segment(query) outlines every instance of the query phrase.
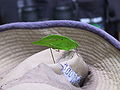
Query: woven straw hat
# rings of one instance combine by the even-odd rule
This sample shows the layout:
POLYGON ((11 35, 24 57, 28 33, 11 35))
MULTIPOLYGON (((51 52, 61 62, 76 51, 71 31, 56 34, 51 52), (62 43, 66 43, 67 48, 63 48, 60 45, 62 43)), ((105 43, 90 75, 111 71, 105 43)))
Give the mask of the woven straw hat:
POLYGON ((82 56, 84 60, 90 67, 91 72, 91 76, 84 86, 81 88, 84 90, 120 90, 120 42, 108 34, 104 31, 93 26, 75 21, 65 21, 63 20, 59 21, 48 21, 40 22, 16 23, 8 24, 0 26, 0 75, 1 81, 7 73, 20 63, 33 54, 45 49, 45 47, 44 47, 33 45, 30 43, 37 40, 40 38, 49 34, 59 34, 70 37, 75 40, 79 42, 80 44, 78 51, 82 56))

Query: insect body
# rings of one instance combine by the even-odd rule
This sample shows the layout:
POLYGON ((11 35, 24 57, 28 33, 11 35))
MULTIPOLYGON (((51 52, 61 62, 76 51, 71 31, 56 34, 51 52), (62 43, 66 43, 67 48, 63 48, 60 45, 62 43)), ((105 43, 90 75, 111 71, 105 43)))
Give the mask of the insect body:
POLYGON ((79 45, 77 42, 67 37, 59 35, 49 35, 45 37, 44 37, 38 41, 32 43, 37 45, 46 46, 54 49, 65 50, 71 50, 77 48, 79 45))

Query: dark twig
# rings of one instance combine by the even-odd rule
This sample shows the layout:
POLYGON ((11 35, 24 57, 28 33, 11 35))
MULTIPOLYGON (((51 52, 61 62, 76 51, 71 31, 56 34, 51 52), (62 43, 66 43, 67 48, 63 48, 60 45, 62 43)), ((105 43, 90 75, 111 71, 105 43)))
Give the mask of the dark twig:
POLYGON ((52 51, 51 47, 50 50, 51 54, 54 64, 55 62, 55 61, 52 51))

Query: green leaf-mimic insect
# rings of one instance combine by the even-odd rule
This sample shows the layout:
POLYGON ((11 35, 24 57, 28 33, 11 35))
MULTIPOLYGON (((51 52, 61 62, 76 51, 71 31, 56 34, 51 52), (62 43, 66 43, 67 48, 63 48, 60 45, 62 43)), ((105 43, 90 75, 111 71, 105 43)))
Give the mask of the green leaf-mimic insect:
POLYGON ((76 49, 79 45, 77 42, 67 37, 59 35, 49 35, 44 37, 38 41, 32 42, 32 44, 41 45, 42 46, 46 46, 50 48, 51 53, 53 61, 55 64, 55 60, 53 55, 52 50, 51 48, 61 50, 69 50, 76 49))
POLYGON ((65 36, 57 35, 49 35, 47 36, 46 36, 39 40, 40 41, 32 42, 32 44, 34 44, 44 46, 46 46, 54 49, 63 50, 71 50, 77 48, 79 45, 77 42, 65 36))

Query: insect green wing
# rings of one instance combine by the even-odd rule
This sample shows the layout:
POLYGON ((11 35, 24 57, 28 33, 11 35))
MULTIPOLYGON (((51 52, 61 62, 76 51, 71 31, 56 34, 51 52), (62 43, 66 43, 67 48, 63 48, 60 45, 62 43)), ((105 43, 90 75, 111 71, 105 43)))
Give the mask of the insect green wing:
POLYGON ((50 35, 46 36, 39 40, 40 41, 33 42, 31 43, 38 45, 45 46, 56 49, 65 50, 69 50, 77 48, 79 45, 77 42, 65 36, 57 35, 50 35))

